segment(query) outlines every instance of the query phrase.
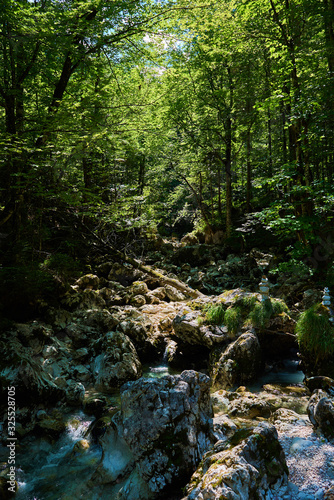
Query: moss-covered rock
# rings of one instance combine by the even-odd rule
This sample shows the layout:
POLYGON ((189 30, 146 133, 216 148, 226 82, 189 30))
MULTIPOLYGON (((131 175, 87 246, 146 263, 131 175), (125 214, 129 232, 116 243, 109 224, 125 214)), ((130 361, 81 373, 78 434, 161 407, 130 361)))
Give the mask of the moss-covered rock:
POLYGON ((204 457, 186 488, 187 495, 183 500, 194 500, 198 498, 210 498, 210 500, 216 500, 237 498, 241 500, 247 500, 251 498, 266 498, 270 495, 286 491, 288 484, 288 471, 283 450, 278 440, 277 432, 274 426, 262 423, 252 430, 246 429, 234 434, 231 440, 221 446, 220 442, 210 451, 204 457))
POLYGON ((334 397, 330 396, 328 392, 320 389, 316 389, 313 393, 310 399, 307 410, 308 410, 309 419, 315 428, 320 430, 327 438, 332 439, 334 438, 334 397))
POLYGON ((296 324, 296 334, 302 363, 302 367, 307 376, 326 376, 334 379, 334 363, 333 359, 334 349, 334 327, 330 320, 330 313, 329 309, 321 304, 316 304, 301 314, 296 324))
POLYGON ((231 343, 228 347, 218 346, 212 349, 210 357, 209 368, 213 386, 223 388, 233 387, 235 385, 239 385, 252 380, 259 374, 262 368, 262 355, 260 345, 257 337, 254 333, 248 332, 243 334, 235 341, 231 343))

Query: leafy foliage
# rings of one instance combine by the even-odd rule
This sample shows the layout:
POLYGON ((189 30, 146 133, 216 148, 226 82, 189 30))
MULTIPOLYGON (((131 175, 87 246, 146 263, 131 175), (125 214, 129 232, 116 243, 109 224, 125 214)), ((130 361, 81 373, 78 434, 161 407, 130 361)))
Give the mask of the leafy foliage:
MULTIPOLYGON (((245 218, 256 219, 286 252, 277 272, 311 275, 321 271, 330 261, 330 252, 319 258, 314 254, 318 240, 332 231, 334 190, 333 185, 334 104, 333 81, 334 62, 333 47, 329 35, 333 30, 333 18, 326 1, 319 7, 317 0, 286 2, 260 0, 249 1, 223 0, 209 5, 181 0, 143 2, 94 0, 56 2, 49 0, 41 2, 5 0, 0 10, 1 36, 0 67, 0 225, 9 242, 5 250, 7 263, 14 264, 26 259, 23 249, 30 245, 31 253, 45 251, 66 253, 65 243, 61 248, 49 248, 52 223, 42 218, 46 208, 73 207, 84 219, 99 220, 98 230, 114 225, 122 229, 158 227, 168 236, 178 227, 180 234, 196 229, 198 235, 210 241, 217 230, 223 230, 226 243, 245 218)), ((243 232, 243 244, 247 247, 252 237, 252 228, 243 232)), ((264 237, 260 244, 269 246, 271 242, 264 237)))

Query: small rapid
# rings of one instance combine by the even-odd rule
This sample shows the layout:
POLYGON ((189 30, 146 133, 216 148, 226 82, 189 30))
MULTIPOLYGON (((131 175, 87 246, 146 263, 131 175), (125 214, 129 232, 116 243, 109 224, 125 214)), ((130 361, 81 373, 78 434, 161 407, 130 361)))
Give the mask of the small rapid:
POLYGON ((16 496, 17 500, 51 500, 68 499, 78 497, 83 493, 82 488, 86 483, 88 476, 93 474, 101 458, 102 452, 100 447, 92 442, 87 432, 94 418, 86 415, 81 410, 66 417, 66 430, 57 441, 53 442, 39 436, 27 436, 21 440, 17 453, 17 463, 19 464, 18 479, 19 490, 16 496))

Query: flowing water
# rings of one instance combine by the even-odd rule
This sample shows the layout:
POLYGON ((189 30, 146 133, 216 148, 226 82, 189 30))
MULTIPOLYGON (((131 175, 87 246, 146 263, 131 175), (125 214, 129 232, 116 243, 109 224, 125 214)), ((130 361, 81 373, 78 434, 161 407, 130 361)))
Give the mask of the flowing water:
MULTIPOLYGON (((82 411, 77 411, 66 416, 66 431, 57 441, 53 442, 42 437, 28 435, 19 440, 19 445, 16 451, 17 455, 16 460, 18 471, 17 477, 19 486, 19 490, 16 496, 17 500, 71 500, 78 498, 89 500, 98 500, 102 498, 114 498, 113 487, 106 485, 98 489, 91 488, 89 481, 92 477, 103 458, 102 448, 91 439, 89 429, 95 417, 88 416, 82 411)), ((259 392, 265 384, 293 385, 302 383, 304 375, 298 368, 298 361, 289 359, 282 362, 279 370, 268 372, 247 388, 254 392, 259 392)), ((164 360, 153 366, 145 365, 143 377, 148 378, 160 378, 168 374, 172 375, 180 373, 170 368, 164 360)), ((8 449, 3 446, 0 450, 0 462, 5 462, 8 455, 8 449)), ((112 462, 113 458, 112 452, 108 460, 112 462)))
MULTIPOLYGON (((94 418, 86 416, 81 410, 66 417, 66 430, 58 440, 53 443, 44 438, 35 436, 27 436, 19 440, 19 445, 16 451, 16 463, 18 467, 17 477, 19 490, 15 498, 19 500, 47 500, 74 499, 79 488, 87 479, 87 475, 92 475, 101 457, 102 452, 100 447, 92 443, 89 437, 85 437, 88 429, 94 418)), ((0 459, 6 459, 2 455, 0 459)), ((6 450, 1 454, 5 454, 6 450)))
POLYGON ((258 378, 255 383, 251 384, 247 387, 250 391, 255 392, 261 391, 263 386, 267 384, 287 386, 288 385, 295 385, 302 384, 305 376, 303 372, 298 368, 299 361, 295 359, 287 359, 283 360, 279 369, 275 369, 268 372, 258 378))

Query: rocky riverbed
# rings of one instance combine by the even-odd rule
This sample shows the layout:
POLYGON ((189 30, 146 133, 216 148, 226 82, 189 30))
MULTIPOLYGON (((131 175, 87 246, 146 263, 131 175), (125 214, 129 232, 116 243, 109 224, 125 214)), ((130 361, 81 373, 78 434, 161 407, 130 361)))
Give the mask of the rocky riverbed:
MULTIPOLYGON (((260 271, 253 258, 250 284, 211 295, 199 294, 197 298, 187 297, 187 287, 175 287, 128 266, 100 261, 94 273, 82 277, 62 296, 58 308, 41 304, 41 318, 22 324, 14 324, 2 333, 0 375, 2 401, 7 401, 7 387, 15 387, 16 417, 15 434, 17 438, 14 482, 18 500, 42 500, 80 498, 94 499, 105 498, 143 500, 152 498, 181 499, 227 498, 300 499, 330 499, 332 485, 333 437, 331 431, 334 412, 332 385, 324 377, 306 386, 302 384, 303 374, 298 372, 297 343, 294 335, 295 315, 278 297, 272 300, 272 309, 265 321, 254 314, 261 298, 256 290, 255 281, 260 271), (228 312, 226 323, 208 322, 206 314, 213 306, 228 312)), ((0 414, 1 446, 0 498, 10 498, 7 481, 10 471, 7 443, 9 423, 8 407, 4 403, 0 414)), ((247 261, 229 258, 218 266, 223 266, 226 274, 251 265, 247 261)), ((302 301, 316 300, 318 293, 306 293, 302 301)), ((214 265, 210 259, 208 279, 214 265)), ((189 255, 180 249, 180 255, 189 255)))

